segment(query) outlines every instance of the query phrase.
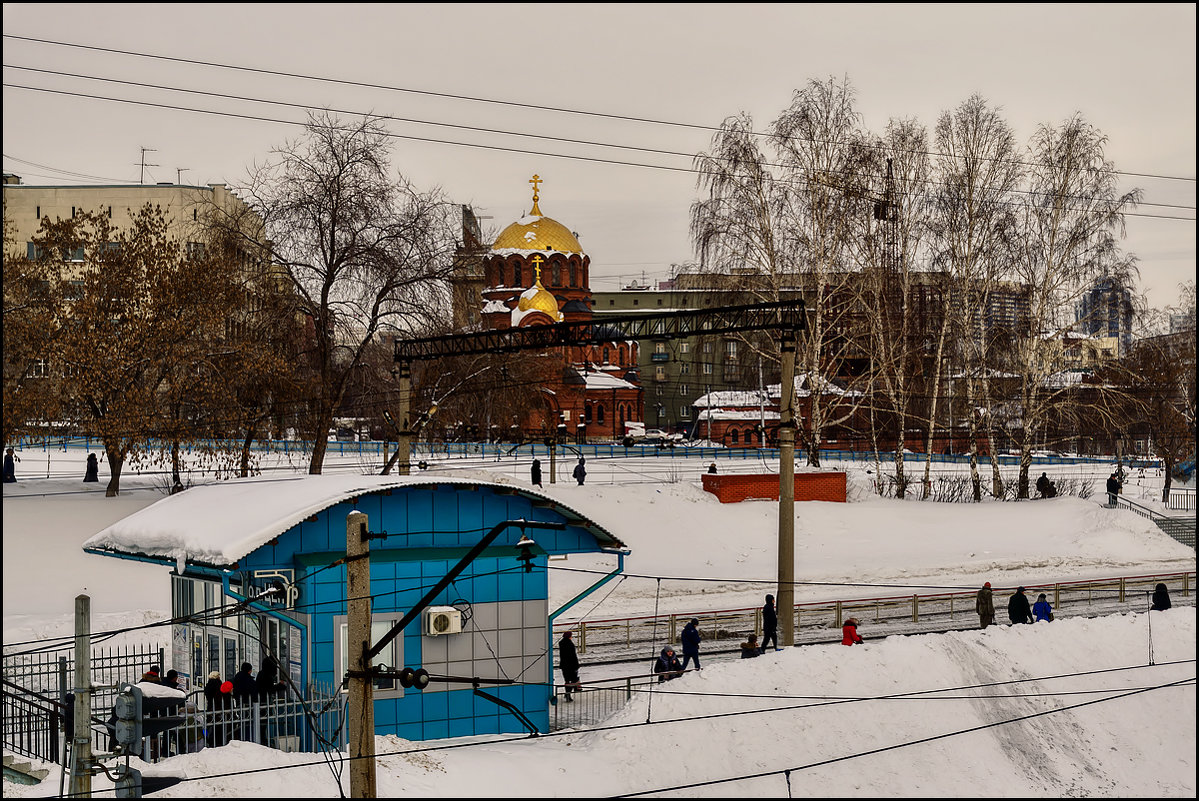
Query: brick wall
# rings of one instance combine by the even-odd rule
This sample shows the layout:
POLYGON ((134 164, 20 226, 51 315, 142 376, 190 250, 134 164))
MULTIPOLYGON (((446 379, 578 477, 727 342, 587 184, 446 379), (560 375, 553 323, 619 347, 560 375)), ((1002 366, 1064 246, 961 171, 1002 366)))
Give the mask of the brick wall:
MULTIPOLYGON (((779 500, 779 476, 775 474, 702 474, 703 489, 716 495, 721 503, 730 503, 753 499, 779 500)), ((796 501, 821 501, 846 502, 846 474, 842 472, 801 472, 794 475, 794 497, 796 501)))

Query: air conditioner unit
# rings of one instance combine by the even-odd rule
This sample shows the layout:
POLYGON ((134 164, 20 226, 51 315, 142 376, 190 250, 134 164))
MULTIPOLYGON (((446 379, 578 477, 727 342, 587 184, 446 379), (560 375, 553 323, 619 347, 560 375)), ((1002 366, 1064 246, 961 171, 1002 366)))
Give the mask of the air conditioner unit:
POLYGON ((453 607, 431 607, 424 612, 424 635, 429 636, 435 636, 459 633, 462 629, 462 616, 460 611, 453 607))

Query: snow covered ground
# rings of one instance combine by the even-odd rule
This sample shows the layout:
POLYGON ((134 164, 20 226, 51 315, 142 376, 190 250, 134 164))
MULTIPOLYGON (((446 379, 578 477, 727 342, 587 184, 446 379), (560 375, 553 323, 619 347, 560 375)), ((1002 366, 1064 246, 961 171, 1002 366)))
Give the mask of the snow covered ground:
MULTIPOLYGON (((1180 602, 1169 612, 1124 614, 1092 619, 1062 615, 1053 623, 873 640, 860 647, 805 646, 751 660, 717 663, 634 700, 599 728, 530 739, 519 736, 425 743, 378 738, 380 797, 605 796, 640 793, 694 796, 1128 796, 1195 797, 1195 608, 1180 602)), ((851 467, 851 504, 796 504, 796 572, 797 602, 961 588, 1195 569, 1195 551, 1175 542, 1142 517, 1071 497, 1017 503, 937 504, 879 499, 869 493, 869 464, 851 467)), ((572 610, 590 618, 757 605, 776 573, 777 503, 720 504, 698 486, 706 461, 588 459, 588 484, 545 483, 545 491, 600 522, 631 548, 624 571, 649 578, 626 578, 597 605, 585 603, 572 610)), ((75 594, 92 596, 93 632, 166 618, 169 586, 164 568, 83 554, 78 545, 102 528, 161 497, 159 477, 126 477, 120 498, 104 499, 103 484, 82 485, 84 453, 27 454, 17 475, 46 474, 3 486, 4 644, 69 634, 75 594)), ((162 797, 337 797, 334 774, 318 755, 278 753, 244 742, 141 768, 190 777, 162 797)), ((552 603, 571 597, 613 564, 612 557, 570 558, 551 574, 552 603)), ((430 469, 527 484, 528 458, 493 461, 430 460, 430 469)), ((1154 476, 1133 476, 1125 491, 1151 501, 1161 489, 1154 476)), ((1086 474, 1100 487, 1111 466, 1050 468, 1050 476, 1086 474)), ((56 773, 38 788, 4 783, 5 796, 56 794, 56 773)), ((346 456, 329 470, 367 470, 362 459, 346 456)), ((761 469, 763 464, 721 462, 721 471, 761 469)))

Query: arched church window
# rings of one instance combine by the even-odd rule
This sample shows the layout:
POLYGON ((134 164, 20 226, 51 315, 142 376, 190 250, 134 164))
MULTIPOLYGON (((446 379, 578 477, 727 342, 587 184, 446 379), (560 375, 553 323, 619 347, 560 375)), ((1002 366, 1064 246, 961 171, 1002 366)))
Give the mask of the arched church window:
POLYGON ((521 266, 519 262, 514 262, 513 267, 513 280, 512 287, 523 287, 522 270, 521 266))
POLYGON ((559 261, 555 260, 552 264, 551 279, 551 285, 555 287, 561 286, 561 265, 559 261))
POLYGON ((736 445, 738 444, 739 438, 738 432, 735 429, 730 432, 730 440, 731 444, 736 445))
POLYGON ((599 424, 604 424, 605 412, 604 406, 601 404, 596 407, 596 419, 599 424))
POLYGON ((569 285, 573 287, 577 286, 577 270, 576 265, 572 259, 569 265, 569 285))

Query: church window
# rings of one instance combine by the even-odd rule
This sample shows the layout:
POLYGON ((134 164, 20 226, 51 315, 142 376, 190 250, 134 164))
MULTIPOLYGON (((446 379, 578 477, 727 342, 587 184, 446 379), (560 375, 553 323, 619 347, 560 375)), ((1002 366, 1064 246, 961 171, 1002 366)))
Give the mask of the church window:
POLYGON ((571 262, 569 266, 569 285, 573 287, 577 286, 577 269, 575 263, 571 262))
POLYGON ((513 280, 512 287, 523 287, 522 271, 520 263, 514 263, 513 268, 513 280))
POLYGON ((561 285, 561 266, 558 261, 554 261, 552 265, 552 286, 556 287, 561 285))
POLYGON ((598 424, 604 424, 605 413, 604 406, 601 404, 596 407, 596 417, 598 424))
POLYGON ((730 430, 730 443, 733 445, 737 445, 739 441, 739 436, 737 430, 730 430))

